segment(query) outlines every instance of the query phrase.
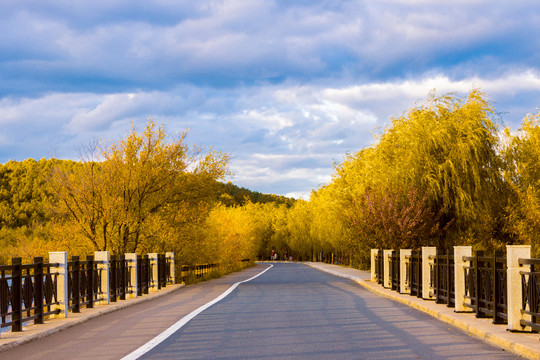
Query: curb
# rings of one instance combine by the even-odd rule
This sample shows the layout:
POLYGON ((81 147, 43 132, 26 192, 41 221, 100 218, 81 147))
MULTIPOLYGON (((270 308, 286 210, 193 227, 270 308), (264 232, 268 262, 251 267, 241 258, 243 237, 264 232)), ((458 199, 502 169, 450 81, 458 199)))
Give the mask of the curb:
MULTIPOLYGON (((368 284, 366 281, 352 275, 345 274, 318 265, 313 263, 305 263, 318 270, 329 273, 336 276, 349 279, 357 283, 368 290, 376 294, 390 299, 421 311, 437 319, 489 344, 494 345, 518 355, 531 359, 540 359, 540 343, 537 338, 538 348, 533 347, 526 344, 518 343, 494 333, 483 329, 479 327, 445 313, 441 310, 436 309, 408 299, 388 291, 384 291, 368 284)), ((517 334, 508 331, 507 334, 517 334)), ((516 333, 520 336, 525 334, 516 333)))
POLYGON ((58 319, 51 319, 42 324, 37 325, 31 324, 27 326, 23 327, 23 331, 14 333, 10 332, 0 333, 0 353, 35 340, 40 339, 59 332, 98 317, 127 308, 133 305, 142 303, 164 296, 185 286, 185 284, 178 284, 174 285, 170 285, 163 289, 157 292, 151 293, 146 296, 122 300, 118 303, 112 303, 108 305, 99 305, 95 308, 82 310, 81 313, 70 313, 71 317, 58 319))

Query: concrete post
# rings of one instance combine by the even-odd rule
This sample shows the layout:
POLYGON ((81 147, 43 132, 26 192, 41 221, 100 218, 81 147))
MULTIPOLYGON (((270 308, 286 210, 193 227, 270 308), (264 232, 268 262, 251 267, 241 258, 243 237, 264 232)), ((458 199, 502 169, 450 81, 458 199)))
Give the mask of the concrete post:
POLYGON ((150 271, 152 275, 152 281, 150 286, 149 291, 158 291, 158 280, 159 282, 158 275, 158 254, 156 253, 149 253, 148 256, 150 264, 150 271))
POLYGON ((429 259, 430 256, 436 256, 436 247, 422 247, 422 299, 434 299, 433 292, 434 291, 431 285, 431 269, 430 265, 433 263, 429 259))
POLYGON ((464 267, 468 265, 468 262, 463 260, 463 256, 472 257, 472 246, 454 246, 454 273, 455 295, 455 312, 463 312, 472 311, 471 308, 464 306, 466 300, 465 295, 465 271, 464 267))
POLYGON ((173 285, 174 283, 175 285, 175 263, 174 252, 167 252, 166 254, 166 258, 170 265, 170 277, 173 285))
POLYGON ((371 281, 375 282, 377 281, 376 274, 377 263, 376 260, 376 256, 378 253, 378 249, 371 249, 371 281))
POLYGON ((53 310, 60 309, 60 314, 51 316, 54 318, 68 318, 69 303, 68 282, 68 267, 67 252, 49 252, 49 263, 58 263, 58 267, 51 267, 50 272, 58 274, 56 282, 57 292, 57 300, 59 304, 53 306, 53 310))
POLYGON ((513 331, 531 330, 527 327, 525 328, 520 325, 520 321, 523 317, 530 321, 530 315, 521 315, 522 299, 522 287, 520 271, 529 271, 530 266, 526 265, 520 267, 518 260, 520 258, 525 258, 529 259, 531 256, 530 245, 507 245, 507 297, 508 330, 513 331))
POLYGON ((126 297, 129 298, 133 298, 137 297, 138 289, 139 285, 137 282, 138 277, 137 276, 137 253, 126 253, 125 258, 128 263, 128 272, 130 280, 130 286, 128 290, 129 292, 126 297))
MULTIPOLYGON (((406 256, 411 256, 413 250, 409 249, 400 249, 400 293, 405 294, 410 294, 411 290, 410 289, 410 285, 407 281, 407 265, 411 259, 407 260, 406 261, 406 256)), ((410 273, 409 276, 411 275, 410 273)))
POLYGON ((388 258, 391 257, 392 253, 393 250, 383 250, 383 270, 384 268, 383 275, 383 287, 387 288, 391 288, 391 280, 390 276, 391 260, 388 258))
POLYGON ((96 251, 94 254, 94 258, 97 263, 98 276, 100 276, 101 280, 101 287, 100 291, 102 292, 102 299, 96 303, 102 305, 108 305, 110 302, 109 267, 109 251, 96 251))

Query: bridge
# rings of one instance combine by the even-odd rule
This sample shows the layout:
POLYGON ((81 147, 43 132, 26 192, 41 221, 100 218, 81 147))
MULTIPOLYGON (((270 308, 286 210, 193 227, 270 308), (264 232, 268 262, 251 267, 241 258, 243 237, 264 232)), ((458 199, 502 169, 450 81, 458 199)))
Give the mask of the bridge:
POLYGON ((540 358, 539 334, 507 332, 505 326, 493 325, 491 319, 477 318, 474 313, 457 313, 449 307, 386 288, 371 279, 371 272, 322 263, 277 263, 260 263, 241 272, 189 286, 170 285, 144 296, 83 310, 66 318, 47 321, 43 324, 26 326, 22 332, 2 333, 0 337, 0 359, 176 359, 216 358, 225 359, 279 358, 318 359, 437 359, 441 358, 514 359, 519 355, 530 358, 540 358))

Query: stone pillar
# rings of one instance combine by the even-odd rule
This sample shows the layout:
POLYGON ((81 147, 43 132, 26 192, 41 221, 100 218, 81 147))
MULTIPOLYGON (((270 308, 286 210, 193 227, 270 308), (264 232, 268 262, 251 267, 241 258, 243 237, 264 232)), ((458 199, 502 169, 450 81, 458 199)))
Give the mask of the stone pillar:
POLYGON ((529 271, 530 266, 526 265, 520 267, 518 260, 520 258, 525 258, 529 259, 531 256, 531 247, 528 245, 507 245, 507 296, 508 330, 512 331, 516 331, 530 330, 530 328, 525 328, 520 325, 520 321, 523 317, 528 320, 530 320, 530 315, 522 315, 521 312, 523 294, 522 293, 522 287, 520 271, 529 271))
MULTIPOLYGON (((406 274, 407 276, 407 265, 410 260, 406 261, 406 256, 411 256, 413 250, 409 249, 400 249, 400 290, 399 288, 400 293, 405 294, 410 294, 411 290, 410 289, 410 284, 406 283, 407 279, 406 274)), ((409 280, 411 275, 412 274, 409 274, 409 280)))
POLYGON ((377 281, 376 274, 377 263, 376 260, 376 256, 378 253, 378 249, 371 249, 371 281, 375 282, 377 281))
POLYGON ((133 298, 137 297, 138 289, 139 285, 137 282, 138 277, 137 276, 137 253, 125 253, 125 259, 127 260, 128 266, 127 270, 129 275, 130 283, 131 284, 128 290, 130 294, 127 294, 127 298, 133 298))
POLYGON ((96 303, 102 305, 108 305, 110 302, 110 298, 109 271, 110 273, 109 266, 109 251, 98 251, 94 253, 94 258, 97 263, 98 276, 100 276, 101 280, 101 289, 99 289, 102 294, 102 299, 96 303))
POLYGON ((172 282, 172 284, 175 284, 175 263, 174 252, 167 252, 166 255, 166 260, 170 265, 170 278, 172 282))
POLYGON ((391 288, 391 280, 390 276, 391 260, 392 250, 383 250, 383 270, 384 268, 383 275, 383 286, 386 288, 391 288))
POLYGON ((152 281, 150 285, 149 291, 154 291, 154 292, 158 290, 158 255, 157 253, 149 253, 148 256, 150 264, 150 271, 152 278, 151 276, 152 281))
POLYGON ((463 312, 472 311, 471 308, 464 306, 465 300, 465 271, 464 267, 470 263, 463 260, 463 256, 472 257, 472 246, 454 246, 454 273, 455 295, 455 312, 463 312))
POLYGON ((68 318, 69 303, 68 282, 68 267, 67 252, 49 252, 49 263, 58 263, 58 266, 54 267, 51 267, 50 272, 58 274, 56 281, 57 297, 58 305, 53 305, 53 310, 59 309, 60 313, 56 315, 53 315, 53 318, 68 318))
POLYGON ((433 299, 435 297, 429 294, 433 294, 433 289, 430 284, 431 276, 430 265, 431 261, 429 259, 430 256, 436 256, 436 247, 422 247, 422 299, 433 299))

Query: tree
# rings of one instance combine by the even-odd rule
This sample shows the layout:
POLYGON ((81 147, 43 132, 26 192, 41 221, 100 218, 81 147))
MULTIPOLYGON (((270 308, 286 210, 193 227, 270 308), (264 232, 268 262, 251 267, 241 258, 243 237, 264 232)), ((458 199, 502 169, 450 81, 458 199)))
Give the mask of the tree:
POLYGON ((56 210, 69 227, 74 226, 79 234, 88 241, 95 250, 109 250, 114 253, 135 252, 141 248, 148 250, 148 245, 159 246, 156 237, 161 229, 158 225, 166 218, 171 219, 166 212, 177 211, 182 212, 193 203, 205 202, 205 189, 211 187, 215 180, 227 174, 228 155, 212 151, 203 155, 200 149, 188 147, 185 143, 186 131, 178 134, 174 140, 169 140, 163 126, 159 126, 150 118, 143 133, 138 133, 133 126, 131 133, 126 138, 107 146, 101 143, 86 149, 81 166, 72 173, 57 167, 51 179, 59 205, 56 210))
POLYGON ((511 186, 513 198, 508 207, 508 227, 520 242, 531 245, 534 256, 540 256, 540 244, 537 237, 540 232, 540 113, 535 115, 529 115, 524 118, 521 129, 513 136, 507 128, 505 131, 507 143, 504 149, 506 165, 505 178, 511 186))

